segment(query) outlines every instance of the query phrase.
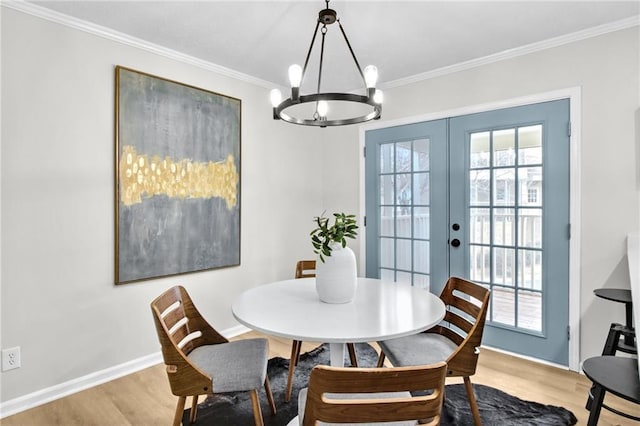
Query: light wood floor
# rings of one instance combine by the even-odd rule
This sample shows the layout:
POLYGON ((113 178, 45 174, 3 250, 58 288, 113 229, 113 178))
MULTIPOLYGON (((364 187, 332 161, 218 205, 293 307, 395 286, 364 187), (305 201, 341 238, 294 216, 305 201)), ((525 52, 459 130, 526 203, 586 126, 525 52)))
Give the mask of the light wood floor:
MULTIPOLYGON (((0 420, 2 426, 20 426, 61 425, 67 426, 110 425, 171 425, 177 399, 170 392, 163 366, 158 365, 136 373, 0 420)), ((580 374, 542 365, 489 350, 482 349, 477 374, 471 378, 473 382, 495 387, 526 400, 531 400, 546 404, 560 405, 572 411, 578 419, 578 425, 585 425, 588 417, 584 405, 590 382, 580 374)), ((289 357, 290 341, 269 337, 271 356, 289 357)), ((600 418, 600 425, 640 425, 604 410, 600 418)), ((609 395, 605 402, 629 412, 640 413, 639 407, 609 395)), ((316 345, 304 343, 303 352, 311 349, 316 345)), ((254 332, 238 337, 243 338, 260 336, 254 332)), ((458 379, 449 379, 446 383, 457 383, 458 379)), ((266 407, 262 410, 268 415, 266 407)))

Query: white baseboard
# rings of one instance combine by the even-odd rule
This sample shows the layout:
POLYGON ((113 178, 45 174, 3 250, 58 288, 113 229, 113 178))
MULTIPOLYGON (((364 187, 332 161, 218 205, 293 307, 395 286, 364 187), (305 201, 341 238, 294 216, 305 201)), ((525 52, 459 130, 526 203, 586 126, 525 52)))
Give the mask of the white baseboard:
MULTIPOLYGON (((41 405, 116 379, 158 364, 162 362, 162 357, 161 352, 158 352, 145 356, 74 379, 4 402, 0 403, 0 419, 4 418, 41 405)), ((231 338, 240 335, 250 330, 242 325, 238 325, 220 332, 226 337, 231 338)))
POLYGON ((553 367, 564 370, 574 371, 567 366, 566 366, 548 361, 541 359, 512 352, 490 346, 482 345, 480 349, 485 348, 492 351, 523 359, 534 362, 536 363, 553 367))

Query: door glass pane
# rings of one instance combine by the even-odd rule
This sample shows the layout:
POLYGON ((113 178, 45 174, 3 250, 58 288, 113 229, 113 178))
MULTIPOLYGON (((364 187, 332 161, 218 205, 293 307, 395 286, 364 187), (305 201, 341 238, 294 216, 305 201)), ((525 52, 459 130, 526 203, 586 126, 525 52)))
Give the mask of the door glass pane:
POLYGON ((472 133, 470 136, 470 168, 487 167, 490 163, 490 132, 481 132, 479 133, 472 133))
POLYGON ((413 285, 420 288, 429 290, 430 286, 430 277, 429 275, 419 274, 414 274, 413 277, 413 285))
POLYGON ((470 245, 469 249, 470 251, 470 276, 471 280, 476 281, 491 282, 490 254, 489 247, 482 246, 470 245))
POLYGON ((407 284, 411 285, 412 274, 408 272, 397 271, 396 273, 396 277, 395 281, 400 283, 407 284))
POLYGON ((518 210, 518 244, 520 247, 533 248, 542 248, 542 209, 522 208, 518 210))
POLYGON ((489 205, 490 199, 490 170, 469 170, 470 188, 470 203, 472 206, 485 205, 489 205))
POLYGON ((490 322, 539 331, 541 322, 542 243, 543 172, 542 141, 543 132, 542 124, 470 133, 469 176, 469 236, 470 278, 487 285, 493 290, 492 307, 489 317, 490 322))
POLYGON ((391 277, 397 281, 411 282, 414 278, 419 280, 419 286, 429 285, 430 263, 430 187, 430 138, 419 138, 414 140, 402 140, 378 145, 380 166, 378 172, 378 178, 380 195, 379 212, 379 272, 381 277, 391 277))
POLYGON ((470 230, 469 239, 470 243, 485 244, 489 244, 490 240, 491 225, 490 220, 490 209, 486 208, 470 208, 470 230))
POLYGON ((495 169, 494 174, 494 205, 503 206, 501 205, 510 206, 514 206, 516 201, 515 194, 515 168, 505 168, 503 169, 495 169))
POLYGON ((418 205, 428 205, 430 198, 430 190, 429 185, 430 181, 429 177, 430 177, 429 173, 415 173, 413 186, 414 190, 413 194, 413 204, 418 205))
POLYGON ((430 238, 429 225, 429 207, 413 207, 413 237, 427 240, 430 238))
POLYGON ((430 239, 430 211, 429 207, 413 207, 413 234, 414 238, 425 239, 430 239))
POLYGON ((406 173, 404 174, 395 174, 396 182, 396 192, 397 202, 398 206, 400 206, 399 210, 403 211, 405 215, 407 206, 412 205, 412 195, 411 178, 411 174, 406 173))
POLYGON ((493 321, 512 326, 515 326, 515 290, 513 289, 503 288, 494 286, 491 295, 491 314, 493 321))
POLYGON ((542 252, 539 250, 518 250, 518 268, 519 272, 518 277, 518 287, 528 289, 542 290, 542 252))
POLYGON ((523 167, 519 169, 518 178, 520 189, 520 205, 529 206, 542 206, 542 167, 523 167))
POLYGON ((503 130, 498 130, 493 132, 493 164, 496 166, 510 166, 515 165, 515 129, 507 129, 503 130))
POLYGON ((515 265, 515 250, 502 247, 495 247, 493 250, 493 276, 494 274, 493 283, 509 286, 513 286, 514 280, 513 274, 515 265))
POLYGON ((393 270, 389 269, 381 269, 380 272, 380 279, 390 281, 395 281, 395 274, 393 270))
POLYGON ((396 237, 407 238, 411 238, 412 232, 411 207, 399 207, 396 218, 396 237))
POLYGON ((383 236, 394 237, 394 207, 380 207, 380 226, 379 235, 383 236))
POLYGON ((542 296, 540 292, 526 291, 522 290, 518 292, 518 310, 517 308, 518 316, 518 326, 527 329, 540 332, 542 331, 542 324, 541 317, 539 314, 542 310, 542 296))
POLYGON ((397 257, 396 258, 396 269, 400 269, 409 271, 411 270, 412 256, 412 247, 411 240, 407 239, 397 239, 396 242, 397 257))
POLYGON ((394 152, 395 148, 394 144, 381 144, 380 147, 380 173, 392 173, 394 170, 394 152))
POLYGON ((408 172, 412 170, 412 144, 409 140, 409 142, 404 142, 396 143, 395 172, 398 173, 404 172, 408 172))
POLYGON ((430 260, 429 245, 429 241, 418 241, 417 239, 414 243, 414 262, 413 271, 416 272, 429 273, 430 271, 429 258, 430 260))
POLYGON ((415 172, 428 171, 430 170, 429 159, 430 161, 429 148, 429 139, 420 139, 415 141, 413 147, 414 153, 414 158, 413 171, 415 172))
POLYGON ((505 208, 501 209, 494 209, 493 218, 493 243, 499 245, 508 245, 513 246, 515 243, 515 209, 510 209, 505 208))
POLYGON ((379 266, 389 268, 394 268, 395 261, 394 256, 394 240, 391 238, 380 238, 380 253, 379 266))
POLYGON ((386 205, 390 205, 394 204, 395 191, 394 190, 394 175, 381 175, 380 178, 380 186, 379 184, 380 192, 380 204, 386 205))
POLYGON ((542 125, 533 125, 535 126, 521 127, 518 130, 518 163, 522 165, 535 164, 542 164, 542 125))

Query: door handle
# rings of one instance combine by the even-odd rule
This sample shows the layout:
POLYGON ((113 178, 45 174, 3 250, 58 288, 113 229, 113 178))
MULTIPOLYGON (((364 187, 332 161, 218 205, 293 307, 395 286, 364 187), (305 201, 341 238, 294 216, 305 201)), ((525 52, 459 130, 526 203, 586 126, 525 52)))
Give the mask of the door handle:
POLYGON ((451 240, 450 244, 454 247, 459 247, 460 245, 460 240, 456 238, 452 240, 451 240))

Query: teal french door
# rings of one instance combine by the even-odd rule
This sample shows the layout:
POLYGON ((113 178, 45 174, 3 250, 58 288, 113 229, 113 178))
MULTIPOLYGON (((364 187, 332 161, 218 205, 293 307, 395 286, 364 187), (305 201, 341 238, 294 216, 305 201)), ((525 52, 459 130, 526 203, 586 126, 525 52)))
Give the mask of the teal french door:
POLYGON ((569 219, 569 101, 560 100, 390 128, 367 131, 365 135, 366 157, 366 274, 419 286, 438 294, 450 274, 465 277, 491 289, 492 295, 483 344, 564 365, 568 364, 569 219))

